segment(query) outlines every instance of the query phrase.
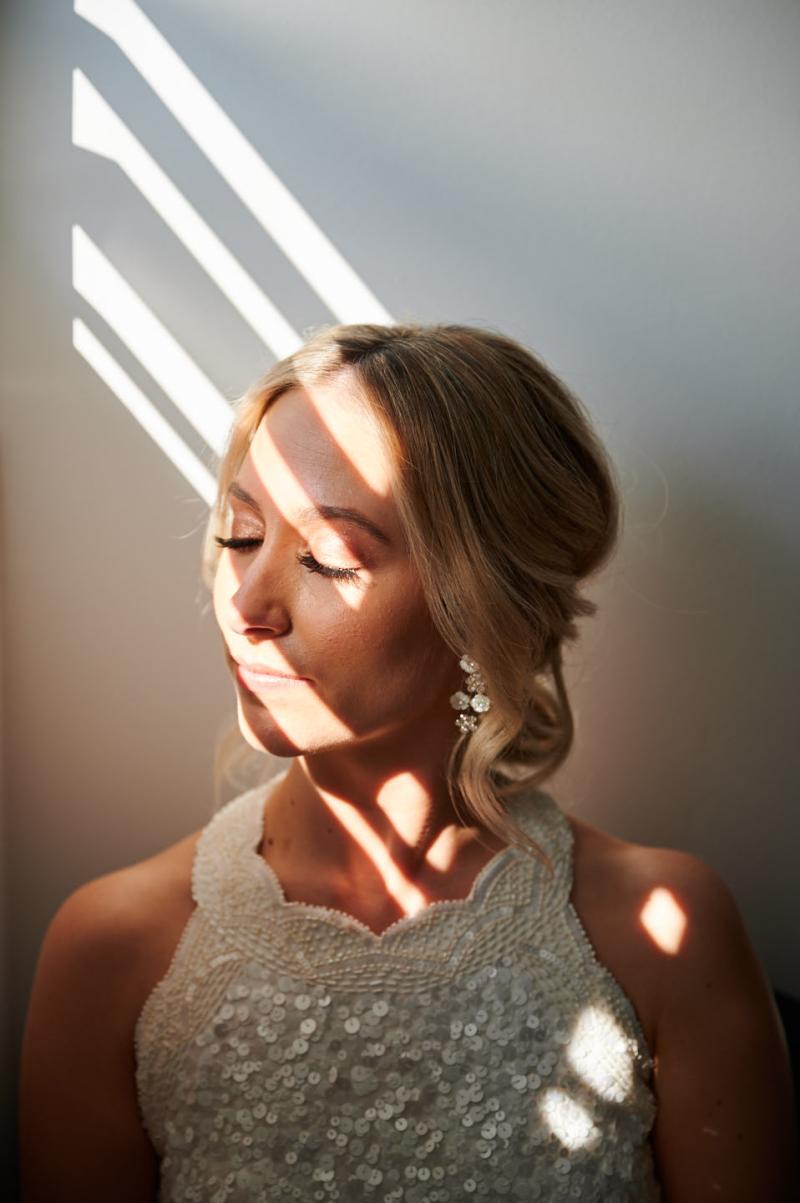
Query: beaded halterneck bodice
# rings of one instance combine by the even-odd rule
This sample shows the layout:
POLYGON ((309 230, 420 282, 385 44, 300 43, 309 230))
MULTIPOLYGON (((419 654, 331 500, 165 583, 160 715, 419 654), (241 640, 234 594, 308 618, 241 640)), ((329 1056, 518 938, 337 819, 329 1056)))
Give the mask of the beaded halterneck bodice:
POLYGON ((424 1203, 475 1196, 547 1200, 559 1197, 646 1203, 660 1199, 648 1137, 656 1111, 651 1085, 652 1059, 633 1005, 609 971, 599 963, 569 900, 572 878, 572 830, 551 796, 539 792, 510 801, 512 817, 552 856, 554 875, 520 848, 505 848, 482 867, 467 898, 433 903, 376 934, 354 917, 330 908, 286 900, 277 877, 259 852, 267 787, 261 786, 234 799, 214 815, 198 841, 191 883, 196 906, 165 975, 145 1003, 136 1026, 137 1081, 143 1120, 161 1160, 160 1203, 173 1200, 374 1199, 424 1203))

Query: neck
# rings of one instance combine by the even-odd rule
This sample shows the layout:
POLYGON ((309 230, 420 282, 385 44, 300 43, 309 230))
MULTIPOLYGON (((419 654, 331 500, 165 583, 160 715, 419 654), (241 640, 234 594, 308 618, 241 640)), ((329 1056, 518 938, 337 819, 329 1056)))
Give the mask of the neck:
POLYGON ((458 896, 460 879, 490 854, 503 846, 491 832, 461 822, 449 797, 443 763, 415 761, 413 767, 384 764, 379 770, 374 762, 326 753, 319 756, 301 756, 294 760, 284 778, 278 783, 266 806, 265 825, 269 860, 281 880, 313 884, 334 899, 357 898, 379 902, 389 897, 406 913, 412 913, 438 896, 458 896))

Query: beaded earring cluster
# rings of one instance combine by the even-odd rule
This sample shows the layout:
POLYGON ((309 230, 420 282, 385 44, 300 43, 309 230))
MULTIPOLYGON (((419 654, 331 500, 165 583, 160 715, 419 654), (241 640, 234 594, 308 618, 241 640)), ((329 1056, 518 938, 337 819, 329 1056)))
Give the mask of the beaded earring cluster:
POLYGON ((455 721, 457 728, 462 732, 472 732, 476 730, 479 721, 477 716, 489 710, 492 702, 486 693, 486 682, 477 663, 465 653, 458 663, 467 675, 463 689, 450 696, 450 703, 453 708, 460 712, 455 721))

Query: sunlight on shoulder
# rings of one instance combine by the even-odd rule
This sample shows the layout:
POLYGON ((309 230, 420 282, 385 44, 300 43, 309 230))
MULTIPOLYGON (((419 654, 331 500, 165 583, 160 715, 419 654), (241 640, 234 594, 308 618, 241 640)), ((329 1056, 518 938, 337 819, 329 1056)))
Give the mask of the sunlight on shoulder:
POLYGON ((677 901, 671 891, 663 887, 656 887, 650 894, 640 914, 642 925, 659 948, 670 955, 675 955, 682 945, 687 923, 686 913, 677 901))

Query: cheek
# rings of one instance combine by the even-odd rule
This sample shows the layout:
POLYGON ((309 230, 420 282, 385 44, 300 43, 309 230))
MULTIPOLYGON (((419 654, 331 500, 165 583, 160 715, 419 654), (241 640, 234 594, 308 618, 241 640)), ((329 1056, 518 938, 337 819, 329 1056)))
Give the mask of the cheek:
POLYGON ((416 596, 411 587, 400 587, 369 611, 353 616, 347 624, 347 630, 329 643, 330 656, 345 667, 348 680, 358 682, 358 692, 373 695, 379 691, 395 697, 416 693, 420 698, 441 689, 454 659, 433 625, 423 598, 416 596))
MULTIPOLYGON (((351 702, 358 696, 376 706, 382 694, 395 700, 414 692, 424 697, 447 686, 455 660, 435 629, 417 578, 402 572, 364 593, 352 592, 360 604, 350 609, 336 587, 315 577, 293 599, 288 645, 294 649, 310 675, 318 678, 320 694, 333 702, 351 702)), ((230 600, 240 585, 231 565, 222 557, 215 573, 212 597, 215 619, 224 633, 229 634, 230 600)))
POLYGON ((215 619, 220 627, 224 626, 225 620, 225 603, 235 590, 230 568, 226 567, 224 559, 220 559, 214 578, 212 593, 212 602, 215 619))
POLYGON ((220 608, 221 586, 221 569, 218 565, 214 576, 211 596, 213 611, 216 620, 219 626, 221 615, 220 608))

